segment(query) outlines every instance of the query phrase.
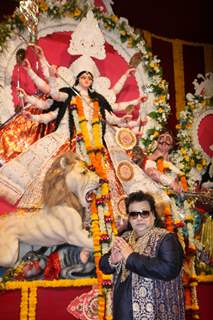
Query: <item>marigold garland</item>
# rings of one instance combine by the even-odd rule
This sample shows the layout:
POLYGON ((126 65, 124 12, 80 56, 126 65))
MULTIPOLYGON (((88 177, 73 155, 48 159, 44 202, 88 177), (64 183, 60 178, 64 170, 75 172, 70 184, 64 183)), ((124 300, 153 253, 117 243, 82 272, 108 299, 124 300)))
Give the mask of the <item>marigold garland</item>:
POLYGON ((172 217, 171 209, 168 205, 164 210, 165 221, 166 229, 171 232, 175 231, 174 230, 174 225, 172 217))
POLYGON ((96 173, 101 177, 102 181, 101 185, 91 204, 91 218, 94 247, 94 255, 96 267, 99 294, 98 303, 98 319, 111 319, 111 310, 109 302, 111 306, 111 300, 107 298, 111 295, 111 286, 105 287, 103 291, 103 274, 99 268, 99 262, 102 254, 106 252, 109 248, 109 244, 112 240, 112 236, 117 232, 112 213, 112 207, 110 199, 110 192, 107 177, 105 166, 105 159, 104 148, 102 140, 102 131, 100 109, 98 101, 93 101, 92 129, 89 133, 88 122, 85 116, 81 97, 75 96, 71 101, 70 107, 73 117, 78 136, 82 139, 77 139, 77 143, 82 153, 84 158, 88 160, 88 165, 93 167, 96 173), (107 241, 101 241, 101 239, 107 239, 107 241))
POLYGON ((32 287, 31 289, 30 287, 29 302, 29 310, 28 312, 29 320, 35 320, 36 318, 36 312, 37 296, 37 287, 32 287))
MULTIPOLYGON (((166 229, 171 232, 175 231, 174 230, 174 224, 172 216, 171 208, 168 205, 164 210, 165 221, 166 229)), ((157 161, 157 169, 162 173, 163 173, 165 169, 166 169, 164 165, 164 161, 163 158, 159 158, 157 161)))
POLYGON ((184 192, 188 192, 188 188, 187 181, 185 175, 184 175, 180 177, 181 185, 183 189, 184 192))
POLYGON ((78 279, 72 280, 68 279, 52 280, 45 280, 25 281, 10 281, 6 283, 6 285, 5 290, 25 289, 29 290, 28 289, 36 287, 54 288, 61 287, 72 287, 89 286, 96 285, 97 283, 97 279, 95 278, 85 278, 83 279, 78 279))
POLYGON ((158 172, 159 170, 162 174, 163 173, 165 168, 164 167, 163 158, 159 158, 157 161, 157 166, 158 172))
POLYGON ((20 319, 23 320, 28 320, 28 287, 23 286, 21 292, 21 296, 20 313, 20 319))

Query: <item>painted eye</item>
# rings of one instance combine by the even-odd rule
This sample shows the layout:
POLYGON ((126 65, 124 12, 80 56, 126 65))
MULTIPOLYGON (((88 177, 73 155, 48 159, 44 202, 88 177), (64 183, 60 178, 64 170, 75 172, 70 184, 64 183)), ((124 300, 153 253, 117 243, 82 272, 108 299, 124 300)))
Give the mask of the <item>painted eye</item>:
POLYGON ((82 175, 86 175, 88 171, 89 170, 85 169, 81 171, 81 173, 82 175))
POLYGON ((85 44, 83 40, 81 42, 80 40, 80 44, 83 48, 85 45, 85 44))
POLYGON ((93 48, 95 46, 95 42, 93 41, 92 40, 90 47, 93 48))

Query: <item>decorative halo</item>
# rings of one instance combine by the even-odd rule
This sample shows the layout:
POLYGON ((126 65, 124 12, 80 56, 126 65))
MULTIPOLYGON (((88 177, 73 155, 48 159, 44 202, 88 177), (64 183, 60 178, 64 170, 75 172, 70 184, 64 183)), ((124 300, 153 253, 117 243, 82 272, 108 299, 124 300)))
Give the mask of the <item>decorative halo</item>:
POLYGON ((122 148, 126 150, 130 150, 131 149, 135 146, 137 142, 135 134, 128 128, 119 128, 116 133, 116 136, 115 136, 117 144, 122 148))
POLYGON ((196 117, 193 125, 192 136, 192 140, 195 147, 196 148, 201 151, 206 158, 210 160, 213 156, 213 152, 212 148, 213 142, 213 133, 212 129, 213 117, 213 109, 209 109, 204 112, 203 112, 196 117))
POLYGON ((125 202, 126 196, 124 195, 122 196, 121 196, 117 203, 117 207, 118 211, 121 216, 125 216, 127 215, 126 213, 126 209, 125 202))
POLYGON ((120 179, 124 181, 128 181, 132 179, 134 175, 134 170, 132 165, 130 161, 125 160, 121 161, 118 165, 117 170, 117 174, 120 179))

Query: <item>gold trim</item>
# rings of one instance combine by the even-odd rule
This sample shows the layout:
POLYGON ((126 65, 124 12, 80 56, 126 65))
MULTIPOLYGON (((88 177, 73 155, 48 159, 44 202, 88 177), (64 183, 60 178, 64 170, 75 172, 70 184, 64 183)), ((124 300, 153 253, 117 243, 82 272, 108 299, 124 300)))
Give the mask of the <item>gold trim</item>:
MULTIPOLYGON (((169 42, 172 42, 176 40, 181 42, 182 44, 182 45, 199 46, 206 46, 208 45, 213 47, 213 45, 210 43, 206 43, 200 42, 202 43, 197 42, 193 42, 181 39, 167 38, 168 37, 159 36, 155 34, 151 33, 152 38, 154 38, 169 42)), ((143 32, 145 32, 144 29, 143 32)))
POLYGON ((209 72, 213 72, 213 46, 211 45, 207 45, 205 46, 204 47, 204 55, 205 69, 205 73, 209 72))
POLYGON ((126 210, 125 207, 125 203, 126 195, 122 195, 124 196, 121 196, 117 203, 117 207, 119 212, 121 216, 127 216, 126 210))
POLYGON ((37 287, 32 287, 34 288, 30 288, 28 303, 28 316, 29 320, 36 320, 36 314, 37 298, 37 287))
POLYGON ((148 31, 144 30, 143 31, 143 35, 146 42, 149 48, 152 48, 152 33, 148 31))
POLYGON ((213 275, 199 275, 198 278, 198 282, 213 282, 213 275))
POLYGON ((128 128, 119 128, 116 132, 115 138, 118 145, 122 148, 126 150, 130 150, 131 149, 136 145, 137 141, 135 134, 128 128), (129 138, 127 141, 124 139, 129 138), (129 140, 131 141, 128 141, 129 140))
POLYGON ((124 181, 128 181, 132 179, 134 175, 134 172, 132 164, 129 162, 131 161, 123 160, 119 162, 117 169, 117 174, 120 179, 124 181), (124 172, 124 175, 123 173, 123 168, 126 172, 124 172), (126 170, 126 169, 128 170, 129 168, 129 172, 127 172, 126 170))
POLYGON ((27 288, 47 287, 49 288, 64 287, 73 287, 86 286, 97 285, 97 279, 95 278, 83 278, 85 279, 80 279, 70 280, 66 279, 62 280, 50 280, 52 281, 46 280, 24 281, 8 281, 6 284, 5 289, 7 290, 11 290, 27 288))
POLYGON ((185 105, 185 92, 184 73, 184 68, 183 53, 183 49, 182 42, 179 40, 175 40, 172 42, 173 50, 173 56, 174 70, 175 90, 176 110, 176 115, 178 119, 179 112, 183 110, 185 105))

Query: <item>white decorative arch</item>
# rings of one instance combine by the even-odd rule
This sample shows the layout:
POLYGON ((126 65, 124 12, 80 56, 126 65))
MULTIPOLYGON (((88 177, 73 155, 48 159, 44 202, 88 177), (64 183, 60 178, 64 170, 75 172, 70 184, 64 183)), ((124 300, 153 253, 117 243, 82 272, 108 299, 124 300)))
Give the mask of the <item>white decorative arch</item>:
MULTIPOLYGON (((195 115, 192 127, 192 141, 194 148, 195 148, 202 152, 203 156, 208 160, 210 161, 212 157, 209 156, 203 147, 199 135, 199 128, 201 124, 202 121, 209 116, 212 116, 213 118, 213 108, 208 107, 206 111, 203 112, 201 111, 195 115)), ((213 143, 213 132, 211 129, 212 135, 210 138, 212 137, 212 143, 210 143, 209 148, 210 151, 212 151, 213 143)))

